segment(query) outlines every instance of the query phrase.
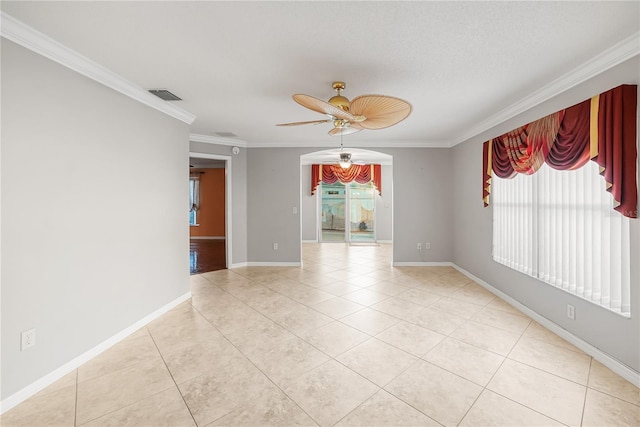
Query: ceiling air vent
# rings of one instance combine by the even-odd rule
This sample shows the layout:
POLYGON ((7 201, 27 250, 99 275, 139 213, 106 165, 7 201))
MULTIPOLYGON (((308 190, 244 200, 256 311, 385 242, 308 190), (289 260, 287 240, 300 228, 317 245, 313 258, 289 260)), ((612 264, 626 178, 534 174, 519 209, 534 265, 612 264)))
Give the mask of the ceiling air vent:
POLYGON ((176 101, 183 100, 166 89, 157 89, 155 90, 149 90, 149 92, 153 94, 166 101, 176 101))
POLYGON ((237 138, 238 136, 232 132, 215 132, 216 135, 220 137, 233 138, 237 138))

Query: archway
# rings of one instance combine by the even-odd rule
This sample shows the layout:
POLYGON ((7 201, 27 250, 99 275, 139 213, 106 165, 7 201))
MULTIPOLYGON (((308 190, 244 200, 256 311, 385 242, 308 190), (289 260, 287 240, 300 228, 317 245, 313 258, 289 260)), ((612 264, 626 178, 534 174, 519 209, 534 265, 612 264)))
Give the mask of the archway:
MULTIPOLYGON (((313 152, 301 155, 300 159, 301 169, 301 202, 300 207, 301 249, 304 243, 322 242, 322 190, 318 190, 315 194, 311 195, 311 165, 318 164, 325 165, 338 163, 341 150, 338 148, 313 152)), ((372 164, 381 165, 382 184, 381 193, 375 191, 376 231, 375 241, 382 243, 393 243, 393 157, 389 154, 377 151, 363 149, 349 148, 343 150, 351 154, 351 159, 356 164, 372 164)), ((353 224, 351 215, 347 213, 346 218, 342 218, 338 221, 343 221, 345 230, 351 227, 360 228, 360 219, 353 224)), ((353 233, 340 240, 347 243, 358 239, 350 239, 353 233)), ((353 218, 357 217, 359 213, 354 213, 353 218)), ((345 198, 349 198, 348 193, 345 198)))

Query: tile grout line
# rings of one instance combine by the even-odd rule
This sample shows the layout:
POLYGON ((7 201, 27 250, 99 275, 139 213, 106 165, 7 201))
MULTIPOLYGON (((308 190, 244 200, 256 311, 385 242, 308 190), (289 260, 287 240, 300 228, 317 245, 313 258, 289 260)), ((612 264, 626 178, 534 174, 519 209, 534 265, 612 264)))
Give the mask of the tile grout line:
MULTIPOLYGON (((208 323, 220 333, 222 338, 224 339, 232 346, 250 363, 263 375, 279 390, 290 400, 303 412, 312 420, 319 426, 315 419, 309 414, 290 396, 280 387, 264 372, 243 352, 232 342, 214 325, 210 321, 206 316, 199 311, 196 307, 192 306, 208 323)), ((233 410, 210 422, 212 423, 215 422, 233 412, 238 406, 235 406, 233 410)), ((322 365, 329 361, 326 361, 315 367, 311 369, 314 369, 322 365)), ((249 305, 243 302, 246 306, 250 307, 249 305)), ((293 336, 297 337, 294 333, 293 336)), ((272 321, 271 319, 267 318, 268 319, 272 321)), ((223 290, 224 292, 228 292, 223 290)))
POLYGON ((78 368, 75 369, 76 377, 75 400, 74 415, 74 427, 77 427, 77 422, 78 402, 78 395, 79 381, 78 368))
MULTIPOLYGON (((190 408, 185 399, 183 394, 178 385, 173 375, 170 370, 164 357, 157 344, 155 339, 150 331, 147 327, 147 332, 153 342, 156 349, 162 360, 164 365, 172 380, 177 390, 195 425, 198 426, 198 424, 190 408)), ((158 393, 165 391, 164 389, 158 393)))
MULTIPOLYGON (((563 425, 565 425, 564 423, 547 414, 541 412, 509 397, 495 391, 487 388, 506 360, 514 361, 518 363, 521 363, 526 366, 546 372, 546 371, 523 363, 513 359, 509 358, 509 356, 523 337, 524 337, 526 331, 533 322, 533 320, 529 325, 520 335, 520 336, 506 356, 503 356, 504 358, 500 365, 493 374, 490 379, 484 387, 482 392, 487 391, 494 393, 508 400, 524 407, 545 417, 553 420, 563 425)), ((548 373, 559 378, 566 379, 550 373, 548 373)), ((469 410, 474 406, 472 405, 469 410)))
MULTIPOLYGON (((491 377, 485 386, 482 387, 482 390, 478 396, 474 401, 474 402, 464 414, 462 419, 463 419, 467 416, 470 409, 476 404, 479 397, 485 390, 489 390, 491 392, 501 396, 506 399, 533 411, 551 419, 554 419, 552 418, 547 415, 528 407, 505 396, 503 396, 487 388, 487 386, 493 379, 502 366, 503 366, 506 359, 517 362, 517 363, 521 363, 526 366, 528 366, 534 369, 538 369, 553 376, 570 382, 574 382, 574 383, 583 387, 585 387, 585 399, 583 403, 582 412, 583 417, 584 415, 585 406, 586 398, 586 391, 588 391, 589 386, 584 385, 563 377, 559 375, 549 372, 543 369, 520 362, 514 359, 512 359, 508 356, 513 352, 514 349, 523 338, 525 338, 525 333, 527 329, 531 326, 532 322, 531 319, 529 323, 527 326, 523 331, 519 333, 519 337, 511 347, 509 351, 506 355, 499 354, 489 350, 483 349, 479 347, 477 347, 483 350, 488 351, 492 353, 497 354, 503 358, 500 364, 491 377)), ((502 330, 504 331, 513 333, 514 331, 507 329, 504 327, 496 326, 487 324, 483 322, 479 322, 478 320, 471 318, 473 319, 466 319, 465 317, 465 323, 470 321, 477 322, 485 326, 491 327, 502 330)), ((264 316, 273 321, 280 326, 284 327, 287 330, 302 339, 306 342, 307 341, 296 333, 287 328, 276 321, 265 315, 264 316)), ((431 363, 422 358, 427 354, 432 350, 428 350, 430 351, 426 353, 422 356, 419 356, 417 360, 410 366, 398 375, 400 375, 403 373, 412 366, 416 364, 419 360, 424 360, 429 363, 431 363)), ((627 401, 616 396, 610 395, 609 393, 603 392, 601 393, 608 395, 621 401, 629 403, 635 406, 639 406, 637 405, 636 405, 632 402, 627 402, 627 401)), ((389 314, 387 313, 381 312, 381 311, 371 307, 376 304, 371 304, 373 305, 365 305, 364 308, 363 309, 359 310, 356 312, 361 311, 365 308, 371 308, 376 311, 389 315, 389 314)), ((320 312, 313 307, 304 303, 300 303, 307 307, 322 314, 326 314, 321 312, 320 312)), ((496 299, 495 297, 493 300, 488 302, 482 306, 483 310, 488 308, 492 301, 496 299)), ((382 331, 375 335, 369 335, 371 334, 365 332, 365 334, 370 337, 367 339, 374 338, 375 338, 378 334, 384 332, 382 331)), ((498 308, 494 309, 503 313, 512 314, 510 311, 506 310, 502 310, 498 308)), ((451 334, 460 327, 463 325, 461 325, 453 329, 455 330, 447 335, 445 335, 449 338, 456 339, 451 337, 451 334)), ((341 319, 347 316, 344 316, 338 319, 332 318, 332 321, 336 321, 345 324, 341 321, 341 319)), ((396 318, 400 320, 401 321, 407 321, 407 320, 399 318, 398 317, 394 315, 390 315, 391 316, 396 318)), ((331 359, 336 360, 337 362, 342 364, 342 363, 338 361, 334 356, 328 355, 331 359)), ((461 376, 451 372, 449 372, 455 375, 468 381, 470 381, 465 378, 461 376)), ((400 350, 405 351, 399 348, 392 344, 387 343, 387 344, 399 349, 400 350)), ((412 286, 407 286, 409 287, 417 289, 420 289, 420 287, 412 286)), ((393 298, 391 297, 396 297, 396 295, 389 295, 388 299, 393 298)), ((282 295, 287 296, 287 295, 278 291, 274 291, 279 293, 282 295)), ((412 321, 408 321, 408 323, 416 325, 412 321)), ((476 345, 466 343, 469 345, 476 347, 476 345)), ((321 328, 323 326, 321 326, 317 328, 313 328, 314 330, 317 329, 321 328)), ((592 363, 593 359, 594 358, 590 358, 590 363, 592 363)), ((362 289, 367 289, 367 287, 359 287, 362 289)), ((344 296, 338 295, 335 296, 338 297, 342 297, 344 296)), ((385 330, 391 328, 393 325, 385 329, 385 330)), ((303 285, 308 286, 310 286, 300 282, 303 285)), ((383 389, 388 392, 388 390, 384 389, 384 387, 380 388, 383 389)), ((348 349, 344 351, 346 352, 350 350, 351 349, 348 349)), ((518 314, 514 314, 515 315, 521 315, 519 312, 518 314)), ((371 381, 364 377, 362 377, 369 381, 371 381)), ((347 366, 344 366, 349 369, 351 369, 347 366)), ((393 279, 386 279, 387 281, 393 279)), ((352 327, 354 327, 350 325, 346 326, 352 327)), ((418 278, 414 278, 418 280, 420 279, 418 278)), ((451 295, 447 295, 448 298, 451 295)), ((356 328, 354 329, 358 330, 360 329, 356 328)), ((291 278, 287 276, 286 276, 284 277, 291 278)), ((400 285, 402 286, 406 286, 407 285, 400 285)), ((295 300, 299 303, 300 301, 295 300)), ((358 405, 359 407, 362 403, 358 405)), ((357 285, 352 285, 355 286, 359 286, 357 285)), ((313 344, 307 343, 311 345, 313 344)), ((357 374, 361 376, 363 375, 357 374)), ((397 376, 393 378, 397 378, 397 376)), ((352 411, 350 413, 354 411, 352 409, 352 411)), ((335 357, 339 357, 339 354, 338 356, 335 357)), ((355 347, 358 345, 354 346, 355 347)), ((374 395, 376 394, 375 392, 374 395)))
POLYGON ((589 388, 588 386, 590 377, 591 375, 591 367, 593 363, 593 359, 594 358, 590 357, 589 369, 588 371, 589 373, 587 377, 587 384, 585 387, 585 392, 583 401, 583 405, 582 409, 581 416, 580 426, 582 426, 584 422, 584 417, 585 413, 587 396, 589 388))

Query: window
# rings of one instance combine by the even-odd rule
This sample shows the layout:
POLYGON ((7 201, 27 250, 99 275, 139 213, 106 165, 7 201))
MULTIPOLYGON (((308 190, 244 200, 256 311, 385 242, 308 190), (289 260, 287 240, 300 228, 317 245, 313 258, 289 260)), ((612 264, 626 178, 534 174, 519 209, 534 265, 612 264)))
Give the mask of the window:
POLYGON ((189 225, 197 225, 197 212, 199 208, 199 177, 190 177, 189 182, 189 193, 190 197, 189 204, 190 209, 189 212, 189 225))
POLYGON ((518 174, 514 179, 501 179, 494 176, 492 181, 493 213, 493 260, 627 317, 630 313, 630 240, 629 219, 613 210, 613 197, 604 189, 605 181, 599 174, 598 165, 590 161, 580 169, 572 171, 557 171, 545 164, 533 175, 518 174))

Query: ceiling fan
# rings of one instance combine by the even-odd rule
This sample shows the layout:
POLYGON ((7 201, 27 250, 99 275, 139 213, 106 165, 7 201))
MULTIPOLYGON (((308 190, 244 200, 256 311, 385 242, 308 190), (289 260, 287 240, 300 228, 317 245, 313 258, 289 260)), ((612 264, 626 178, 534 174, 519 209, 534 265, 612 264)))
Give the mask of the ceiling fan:
POLYGON ((345 97, 341 95, 341 91, 347 86, 344 82, 335 82, 331 85, 338 93, 327 102, 309 95, 297 94, 292 96, 295 102, 307 108, 322 114, 326 114, 329 119, 278 124, 276 126, 291 126, 311 124, 332 123, 334 127, 329 132, 331 136, 351 134, 365 129, 372 130, 383 129, 394 125, 405 119, 411 113, 412 107, 408 102, 395 97, 380 95, 365 95, 359 96, 350 101, 345 97))
POLYGON ((340 146, 339 159, 338 163, 342 169, 348 169, 352 164, 363 165, 366 163, 362 161, 356 161, 352 160, 352 154, 344 151, 343 143, 342 134, 340 134, 340 146))

